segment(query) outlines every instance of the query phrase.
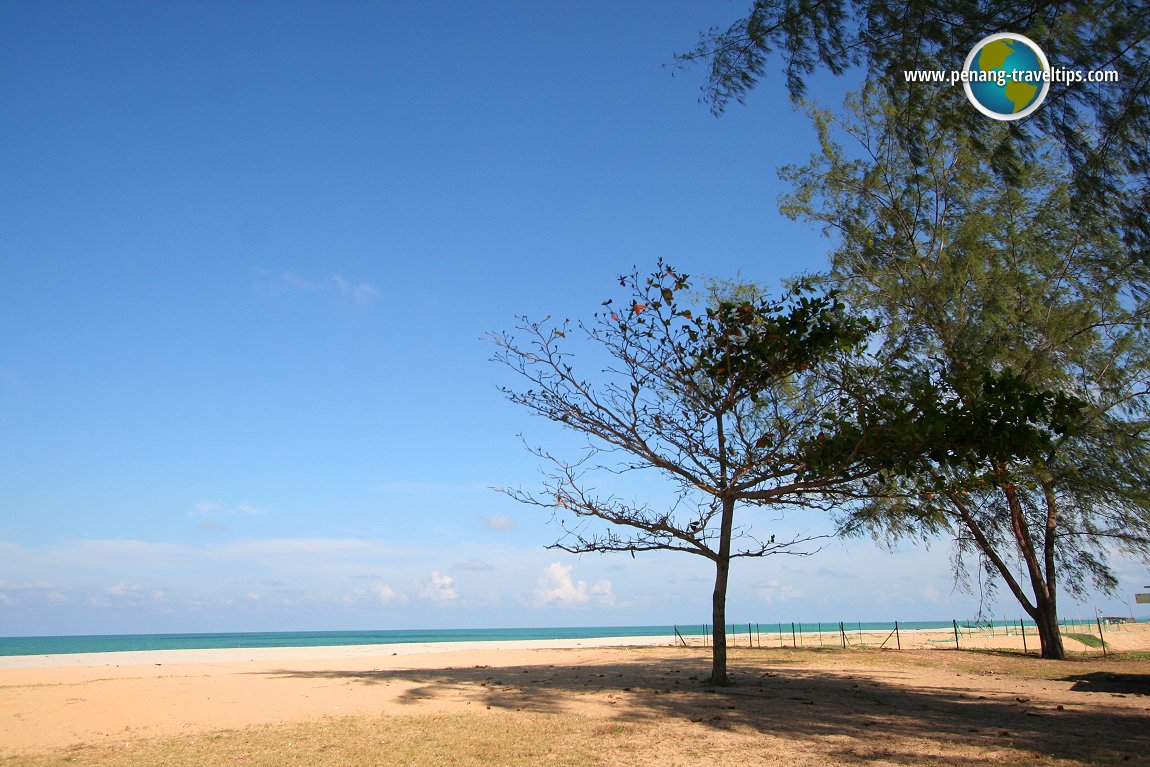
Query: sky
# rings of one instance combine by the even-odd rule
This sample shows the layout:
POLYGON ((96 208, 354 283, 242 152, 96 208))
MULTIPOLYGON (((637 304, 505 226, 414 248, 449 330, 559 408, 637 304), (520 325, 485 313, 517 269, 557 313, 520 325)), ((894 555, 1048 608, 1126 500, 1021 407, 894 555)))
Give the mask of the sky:
MULTIPOLYGON (((790 108, 777 73, 719 119, 698 99, 705 72, 673 65, 705 29, 737 18, 742 4, 693 0, 557 2, 74 2, 9 0, 0 14, 0 635, 683 624, 708 622, 713 573, 705 560, 680 554, 577 556, 545 548, 560 534, 548 515, 491 489, 538 484, 540 463, 522 444, 570 445, 569 437, 504 400, 488 332, 512 328, 519 315, 589 317, 617 287, 617 275, 664 261, 691 275, 752 280, 771 287, 797 272, 822 268, 829 245, 818 233, 777 213, 779 165, 804 161, 817 147, 807 119, 790 108)), ((728 616, 740 622, 967 619, 980 612, 979 597, 955 588, 945 544, 888 551, 868 541, 832 542, 814 556, 738 561, 733 570, 728 616)), ((1130 594, 1148 578, 1143 567, 1119 561, 1120 594, 1062 605, 1065 615, 1128 614, 1130 594)), ((830 522, 818 514, 753 511, 756 530, 824 533, 830 522)), ((819 99, 839 99, 842 82, 816 77, 811 90, 819 99)), ((983 612, 1016 619, 1021 610, 1006 598, 983 612)))

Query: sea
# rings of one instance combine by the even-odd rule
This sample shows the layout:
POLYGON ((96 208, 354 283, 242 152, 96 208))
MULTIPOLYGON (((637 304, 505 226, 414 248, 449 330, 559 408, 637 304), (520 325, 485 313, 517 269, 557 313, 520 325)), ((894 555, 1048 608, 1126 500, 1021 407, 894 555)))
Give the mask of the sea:
MULTIPOLYGON (((156 650, 192 649, 304 647, 447 642, 582 639, 641 637, 700 637, 711 633, 709 624, 688 625, 588 627, 334 631, 93 635, 55 636, 0 637, 0 656, 43 655, 156 650)), ((896 624, 892 622, 829 623, 769 623, 733 624, 727 627, 730 634, 829 634, 860 632, 894 631, 896 624)), ((990 628, 991 622, 953 621, 898 622, 899 630, 949 629, 957 625, 959 629, 990 628)), ((992 625, 1003 626, 1005 622, 997 621, 992 625)), ((1018 621, 1009 624, 1017 628, 1018 621)))

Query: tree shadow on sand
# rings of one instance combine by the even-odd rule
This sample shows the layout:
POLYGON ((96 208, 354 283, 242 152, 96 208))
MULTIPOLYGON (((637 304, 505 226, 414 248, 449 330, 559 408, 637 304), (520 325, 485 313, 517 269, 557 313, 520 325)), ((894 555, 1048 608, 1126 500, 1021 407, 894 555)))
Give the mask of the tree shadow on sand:
POLYGON ((1064 676, 1060 681, 1073 682, 1072 690, 1078 692, 1090 692, 1129 695, 1150 696, 1150 674, 1132 674, 1100 672, 1064 676))
MULTIPOLYGON (((960 673, 946 687, 926 686, 915 680, 914 669, 882 666, 880 680, 863 670, 826 670, 784 661, 768 652, 745 655, 731 664, 732 686, 719 688, 707 686, 708 658, 685 650, 681 653, 642 653, 599 665, 536 665, 353 672, 281 670, 270 674, 282 678, 330 679, 370 686, 397 686, 387 698, 416 707, 424 701, 464 701, 499 709, 547 713, 596 710, 615 720, 762 734, 810 743, 831 756, 857 759, 859 743, 885 758, 915 763, 923 755, 910 746, 930 740, 945 753, 959 745, 981 754, 1009 750, 1054 758, 1075 758, 1090 762, 1144 763, 1150 751, 1150 710, 1113 705, 1115 689, 1106 686, 1113 674, 1087 674, 1063 680, 1091 685, 1089 697, 1063 690, 1021 696, 1009 677, 996 676, 987 684, 964 686, 960 673)), ((983 764, 987 759, 946 758, 947 763, 983 764)), ((1146 676, 1117 675, 1135 678, 1145 686, 1146 676)))

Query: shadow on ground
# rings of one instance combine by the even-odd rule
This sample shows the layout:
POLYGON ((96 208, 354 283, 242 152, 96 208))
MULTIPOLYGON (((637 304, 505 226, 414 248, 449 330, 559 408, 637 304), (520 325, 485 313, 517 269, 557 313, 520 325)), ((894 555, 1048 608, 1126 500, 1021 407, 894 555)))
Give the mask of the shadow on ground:
MULTIPOLYGON (((544 713, 582 712, 632 723, 670 724, 679 738, 716 731, 741 732, 809 742, 814 749, 838 758, 871 760, 920 763, 924 739, 949 764, 984 764, 1005 750, 1032 757, 1071 758, 1091 763, 1147 764, 1150 753, 1150 707, 1115 700, 1126 694, 1146 695, 1150 676, 1134 674, 1086 673, 1049 681, 1050 691, 1035 696, 1036 680, 997 674, 973 684, 972 674, 942 668, 950 683, 924 685, 922 664, 868 666, 867 655, 845 652, 855 669, 822 669, 809 662, 788 662, 770 652, 746 653, 730 664, 733 685, 719 689, 706 685, 710 657, 698 651, 635 651, 619 653, 619 661, 600 665, 449 668, 426 670, 387 670, 364 672, 281 670, 273 677, 323 678, 366 685, 397 686, 393 698, 416 707, 423 701, 460 700, 493 708, 544 713)), ((1065 667, 1053 666, 1050 674, 1064 673, 1065 667)))
POLYGON ((1062 677, 1061 681, 1074 683, 1071 689, 1078 692, 1092 692, 1128 695, 1150 696, 1150 674, 1132 674, 1101 672, 1093 672, 1062 677))

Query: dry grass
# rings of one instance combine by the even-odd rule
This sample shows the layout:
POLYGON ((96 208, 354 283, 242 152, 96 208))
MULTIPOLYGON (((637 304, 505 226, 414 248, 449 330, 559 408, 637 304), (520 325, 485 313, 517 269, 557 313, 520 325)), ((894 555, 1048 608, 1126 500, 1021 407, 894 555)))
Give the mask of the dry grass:
POLYGON ((362 767, 385 765, 445 765, 468 767, 475 765, 504 765, 512 767, 611 765, 601 756, 606 747, 621 744, 633 731, 625 725, 591 720, 572 720, 564 716, 500 713, 488 715, 395 716, 326 718, 316 721, 221 732, 150 741, 125 742, 117 746, 81 747, 49 755, 3 761, 4 767, 162 767, 168 765, 193 765, 200 767, 290 767, 323 764, 362 767))

